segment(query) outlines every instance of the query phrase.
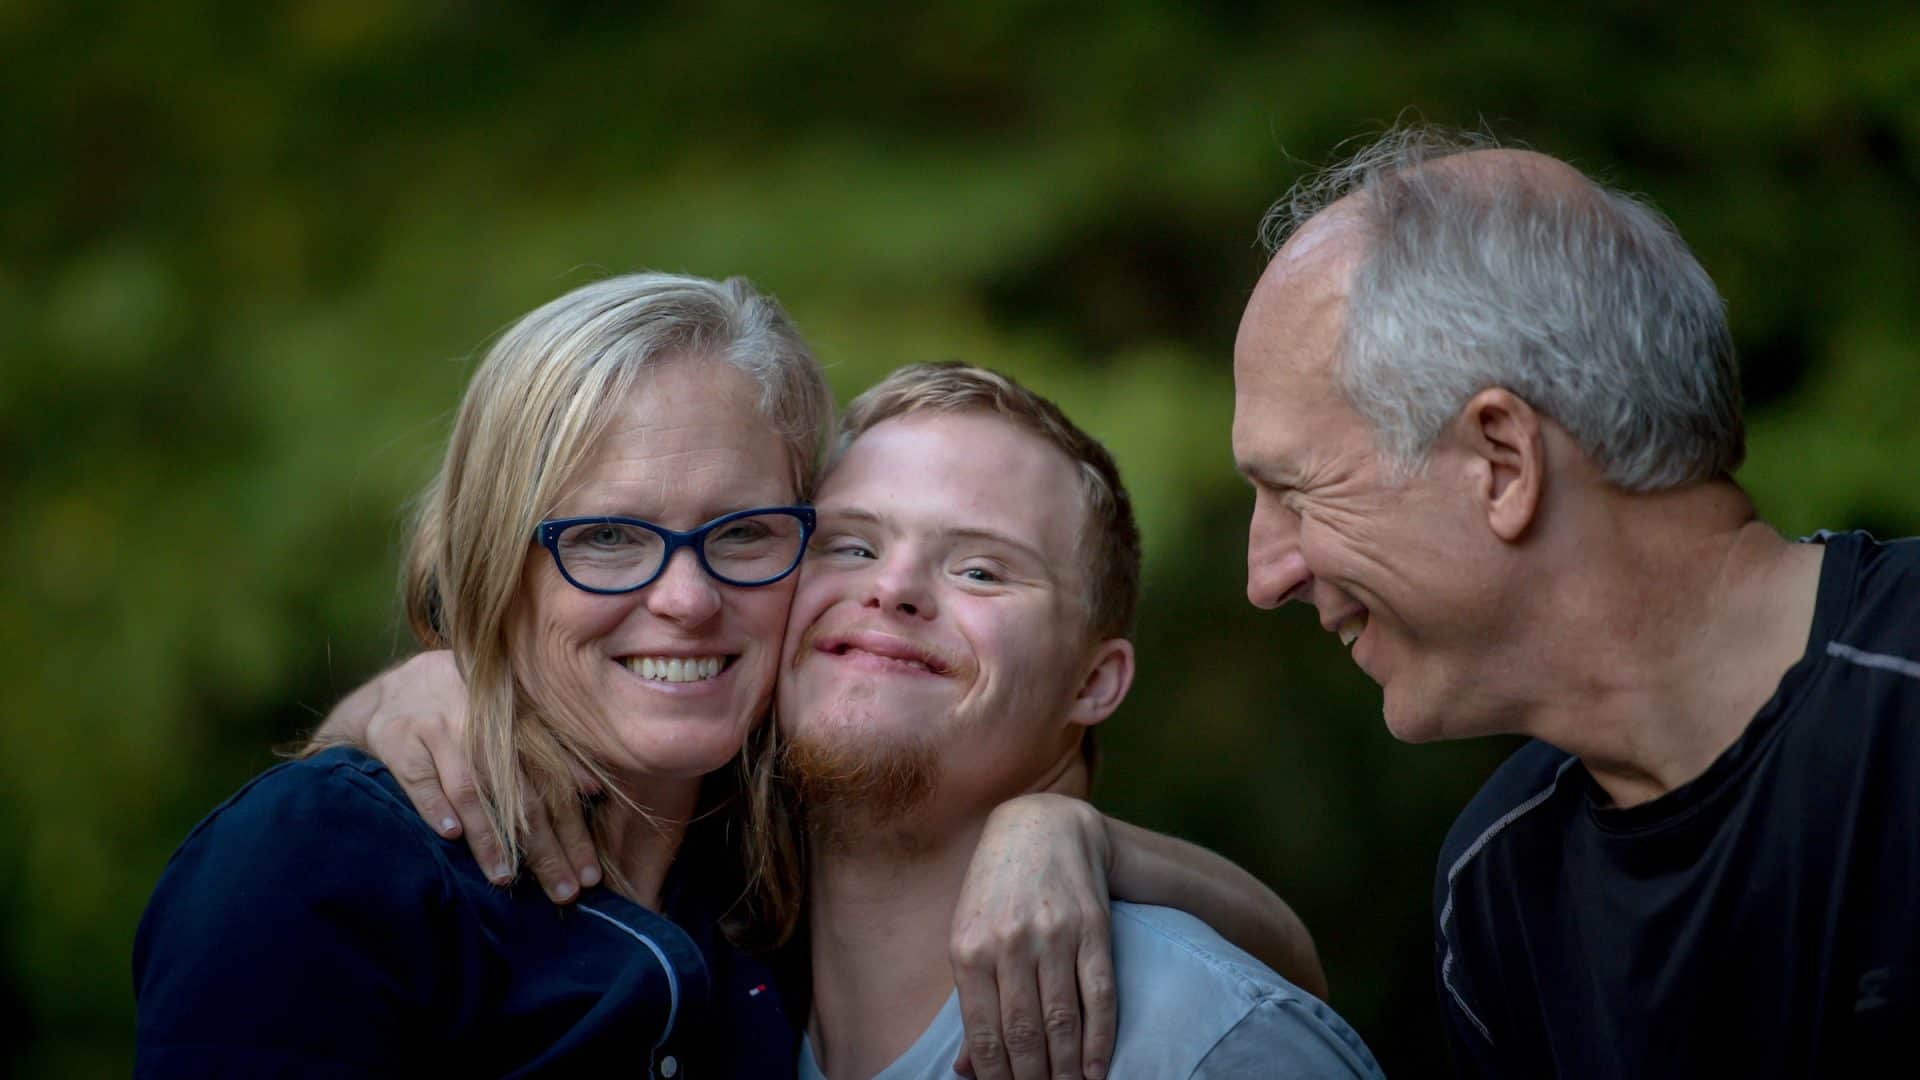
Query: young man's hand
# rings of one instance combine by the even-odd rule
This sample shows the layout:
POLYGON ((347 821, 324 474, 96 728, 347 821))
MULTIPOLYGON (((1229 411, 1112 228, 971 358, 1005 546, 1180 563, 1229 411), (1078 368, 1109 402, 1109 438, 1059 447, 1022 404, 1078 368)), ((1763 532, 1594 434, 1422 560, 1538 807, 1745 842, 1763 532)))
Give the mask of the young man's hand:
MULTIPOLYGON (((450 651, 425 652, 389 669, 341 701, 314 735, 315 744, 348 743, 359 746, 387 765, 422 818, 439 834, 450 839, 464 836, 476 860, 495 884, 508 884, 516 876, 481 801, 478 782, 465 746, 468 694, 450 651)), ((526 840, 525 861, 549 896, 557 903, 568 903, 601 879, 598 861, 583 815, 576 811, 551 822, 539 799, 529 800, 530 827, 526 840)))
POLYGON ((956 905, 951 950, 966 1035, 956 1071, 982 1080, 1105 1077, 1116 1041, 1116 1009, 1108 888, 1112 857, 1104 817, 1082 800, 1064 795, 1032 794, 1005 802, 989 817, 956 905))

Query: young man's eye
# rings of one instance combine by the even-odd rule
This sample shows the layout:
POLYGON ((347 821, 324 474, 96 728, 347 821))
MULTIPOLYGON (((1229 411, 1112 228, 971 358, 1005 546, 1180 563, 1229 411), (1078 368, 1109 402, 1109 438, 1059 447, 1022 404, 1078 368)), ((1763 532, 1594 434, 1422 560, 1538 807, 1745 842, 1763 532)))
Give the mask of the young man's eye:
POLYGON ((872 549, 864 542, 850 538, 838 537, 815 542, 815 549, 820 553, 829 555, 863 559, 872 559, 876 557, 872 549))

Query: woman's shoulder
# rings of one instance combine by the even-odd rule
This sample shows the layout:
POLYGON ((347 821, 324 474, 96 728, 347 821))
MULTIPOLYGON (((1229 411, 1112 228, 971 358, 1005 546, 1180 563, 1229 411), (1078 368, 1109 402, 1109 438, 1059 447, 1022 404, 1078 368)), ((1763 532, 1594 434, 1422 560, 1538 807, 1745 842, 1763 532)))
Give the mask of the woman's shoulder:
POLYGON ((181 904, 207 912, 244 904, 283 909, 308 900, 357 896, 362 902, 385 908, 417 904, 447 893, 447 870, 438 839, 413 811, 382 764, 357 749, 341 747, 265 770, 220 804, 193 828, 169 861, 154 894, 154 905, 181 904))
POLYGON ((324 831, 329 825, 352 825, 401 838, 432 834, 409 806, 400 788, 382 763, 356 747, 336 746, 308 757, 279 764, 254 777, 213 810, 187 836, 188 845, 210 832, 225 835, 244 835, 266 829, 293 832, 324 831))
POLYGON ((136 932, 133 965, 143 1074, 172 1075, 293 1071, 292 1062, 330 1062, 346 1071, 390 1059, 431 1034, 436 1003, 449 999, 455 890, 435 837, 385 782, 378 764, 357 751, 338 749, 266 770, 209 814, 187 837, 163 871, 136 932))

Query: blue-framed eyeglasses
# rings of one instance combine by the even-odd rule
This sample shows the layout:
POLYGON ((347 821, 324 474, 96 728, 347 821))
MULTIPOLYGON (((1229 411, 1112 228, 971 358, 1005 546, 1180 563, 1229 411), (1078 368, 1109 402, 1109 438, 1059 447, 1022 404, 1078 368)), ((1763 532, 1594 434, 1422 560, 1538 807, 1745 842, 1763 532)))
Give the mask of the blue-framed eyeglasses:
POLYGON ((644 588, 658 578, 678 549, 691 547, 704 571, 718 582, 748 588, 772 584, 790 575, 798 566, 816 522, 814 509, 803 505, 748 509, 726 514, 689 531, 678 531, 635 518, 599 516, 550 519, 538 523, 533 540, 550 551, 562 576, 576 588, 595 594, 621 594, 644 588))

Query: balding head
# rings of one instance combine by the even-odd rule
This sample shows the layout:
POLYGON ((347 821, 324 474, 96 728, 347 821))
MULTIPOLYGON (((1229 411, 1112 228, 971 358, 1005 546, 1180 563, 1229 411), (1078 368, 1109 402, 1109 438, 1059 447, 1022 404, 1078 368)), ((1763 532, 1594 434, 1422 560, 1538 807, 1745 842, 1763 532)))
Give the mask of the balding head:
POLYGON ((1455 175, 1469 182, 1484 186, 1490 193, 1504 188, 1521 187, 1566 195, 1597 194, 1599 189, 1580 172, 1564 162, 1532 150, 1500 147, 1491 147, 1461 151, 1425 161, 1413 167, 1455 175))
POLYGON ((1305 306, 1338 313, 1340 328, 1326 369, 1341 394, 1371 425, 1382 450, 1401 472, 1413 470, 1459 407, 1479 389, 1507 388, 1560 424, 1613 483, 1627 490, 1660 490, 1730 474, 1744 454, 1737 374, 1721 301, 1709 278, 1666 219, 1633 198, 1600 186, 1566 163, 1536 152, 1498 147, 1486 138, 1411 127, 1390 133, 1343 163, 1303 181, 1266 216, 1261 234, 1276 254, 1254 295, 1242 328, 1243 345, 1269 314, 1289 318, 1305 306))

